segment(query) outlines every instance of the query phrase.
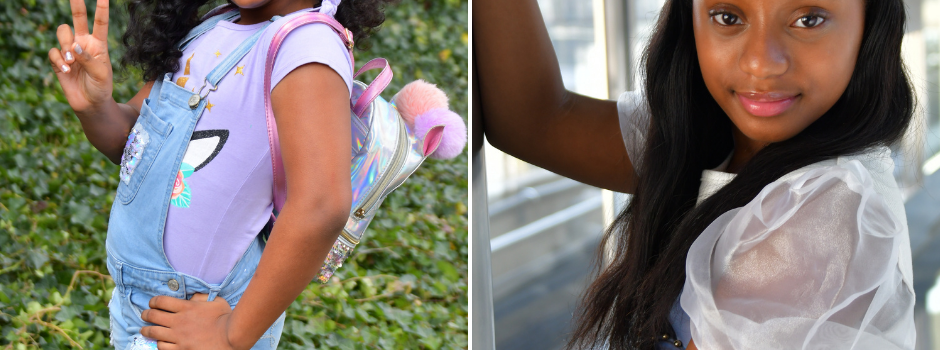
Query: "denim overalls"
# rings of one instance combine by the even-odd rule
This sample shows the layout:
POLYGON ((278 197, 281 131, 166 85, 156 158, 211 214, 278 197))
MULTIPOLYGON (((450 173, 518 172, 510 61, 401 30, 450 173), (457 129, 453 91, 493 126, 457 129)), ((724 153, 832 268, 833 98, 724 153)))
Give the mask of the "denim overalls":
MULTIPOLYGON (((160 294, 182 299, 190 299, 194 293, 207 293, 209 302, 218 296, 228 301, 233 308, 244 292, 259 262, 264 245, 261 235, 255 239, 221 284, 210 284, 199 278, 175 271, 168 262, 163 247, 163 236, 171 194, 181 162, 198 119, 206 105, 205 97, 253 46, 268 25, 281 16, 276 16, 239 46, 208 74, 205 86, 194 93, 171 82, 172 73, 168 73, 154 84, 149 96, 141 106, 140 115, 129 136, 122 158, 120 181, 110 215, 106 244, 107 254, 107 267, 116 285, 109 306, 111 317, 111 342, 119 350, 156 349, 155 343, 139 334, 141 327, 149 325, 140 319, 141 311, 147 309, 151 298, 160 294)), ((238 15, 238 11, 230 11, 208 19, 192 30, 179 45, 181 50, 195 38, 211 29, 221 20, 229 20, 238 15)), ((276 349, 286 314, 282 314, 251 349, 276 349)))

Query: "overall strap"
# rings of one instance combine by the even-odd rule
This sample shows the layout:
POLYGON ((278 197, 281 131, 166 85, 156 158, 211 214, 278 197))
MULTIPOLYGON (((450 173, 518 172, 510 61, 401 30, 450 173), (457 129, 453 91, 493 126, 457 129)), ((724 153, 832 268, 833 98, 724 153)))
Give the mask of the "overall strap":
MULTIPOLYGON (((283 16, 276 15, 269 20, 249 37, 240 44, 209 72, 200 88, 189 100, 190 107, 195 108, 199 101, 206 98, 210 92, 215 91, 218 87, 219 83, 225 76, 251 49, 258 40, 264 34, 266 27, 283 16), (210 89, 203 95, 203 91, 208 84, 210 89)), ((196 28, 192 29, 185 39, 179 43, 181 51, 197 37, 207 32, 222 20, 231 20, 239 15, 238 11, 227 10, 222 6, 212 10, 208 15, 210 15, 214 12, 222 12, 221 14, 215 15, 199 24, 196 28)))
POLYGON ((272 220, 276 220, 276 215, 280 212, 286 199, 286 180, 283 171, 283 164, 280 154, 279 138, 274 118, 270 95, 271 85, 271 78, 275 61, 280 45, 290 32, 303 25, 313 23, 323 23, 329 26, 341 39, 349 52, 352 66, 350 71, 354 71, 353 48, 354 44, 351 32, 345 28, 331 16, 324 13, 312 12, 302 14, 290 20, 278 29, 273 38, 268 51, 265 64, 264 85, 264 101, 269 139, 269 145, 271 149, 272 166, 274 178, 273 196, 274 200, 274 211, 272 215, 272 220))
POLYGON ((219 82, 251 49, 256 42, 264 33, 266 27, 282 16, 275 16, 267 21, 262 28, 259 29, 243 42, 220 63, 206 76, 206 81, 213 89, 217 87, 219 82))

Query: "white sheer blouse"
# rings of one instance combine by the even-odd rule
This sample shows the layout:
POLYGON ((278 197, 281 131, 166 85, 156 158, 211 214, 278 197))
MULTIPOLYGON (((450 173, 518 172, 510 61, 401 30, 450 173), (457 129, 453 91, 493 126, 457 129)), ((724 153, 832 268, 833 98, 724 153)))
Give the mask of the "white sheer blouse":
MULTIPOLYGON (((699 349, 913 349, 915 340, 913 313, 914 295, 912 280, 911 251, 903 202, 893 175, 894 164, 887 147, 878 147, 864 153, 816 163, 790 173, 768 185, 746 206, 726 212, 705 229, 692 245, 686 261, 686 281, 680 300, 682 312, 674 313, 673 323, 685 347, 690 336, 699 349)), ((622 132, 630 159, 640 154, 648 124, 648 115, 641 92, 625 92, 618 100, 622 132)), ((703 171, 699 202, 725 185, 735 176, 719 169, 703 171)))

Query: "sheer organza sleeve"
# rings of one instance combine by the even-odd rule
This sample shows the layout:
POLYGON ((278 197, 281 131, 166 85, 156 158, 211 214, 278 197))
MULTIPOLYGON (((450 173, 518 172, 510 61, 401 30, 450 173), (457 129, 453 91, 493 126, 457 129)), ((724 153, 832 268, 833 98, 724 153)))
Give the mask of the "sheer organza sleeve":
POLYGON ((638 163, 645 147, 646 137, 649 127, 649 111, 643 90, 626 91, 618 97, 617 106, 620 126, 627 153, 634 166, 634 172, 638 167, 638 163))
POLYGON ((913 319, 914 292, 911 285, 903 279, 899 264, 899 245, 906 241, 907 227, 888 207, 881 195, 875 192, 869 172, 858 160, 841 164, 813 169, 795 178, 770 184, 753 200, 745 206, 725 213, 712 223, 693 244, 687 258, 687 276, 680 304, 690 317, 692 338, 699 349, 913 349, 915 334, 913 319))

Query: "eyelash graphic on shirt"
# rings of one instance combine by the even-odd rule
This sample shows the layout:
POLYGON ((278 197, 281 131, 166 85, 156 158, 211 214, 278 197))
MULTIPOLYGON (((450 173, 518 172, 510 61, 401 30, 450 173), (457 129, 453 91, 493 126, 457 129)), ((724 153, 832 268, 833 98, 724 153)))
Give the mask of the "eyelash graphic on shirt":
POLYGON ((186 208, 190 207, 192 196, 191 188, 185 178, 189 177, 194 172, 203 168, 211 162, 218 154, 222 149, 227 141, 229 134, 229 130, 217 129, 211 130, 202 130, 193 132, 190 142, 185 153, 178 173, 174 185, 170 201, 175 207, 186 208))

